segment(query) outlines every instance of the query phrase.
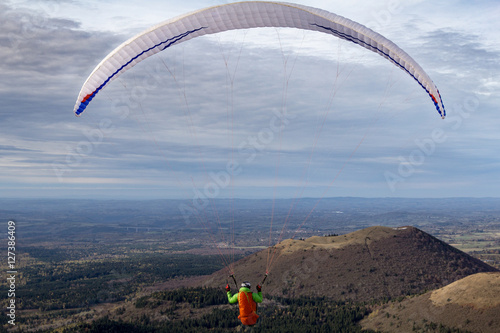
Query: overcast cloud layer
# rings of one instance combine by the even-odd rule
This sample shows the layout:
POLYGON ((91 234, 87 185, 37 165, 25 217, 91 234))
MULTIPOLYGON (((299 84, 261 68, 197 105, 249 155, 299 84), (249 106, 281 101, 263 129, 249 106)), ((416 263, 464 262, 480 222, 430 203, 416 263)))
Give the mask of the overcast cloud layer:
POLYGON ((0 4, 0 197, 124 198, 129 199, 169 198, 246 198, 348 196, 373 197, 499 197, 500 179, 500 125, 499 106, 500 48, 498 32, 499 2, 423 1, 300 1, 350 18, 387 36, 418 61, 439 87, 449 117, 441 120, 428 96, 409 76, 381 57, 349 43, 322 34, 282 29, 264 29, 232 32, 191 40, 151 57, 108 85, 79 119, 71 112, 81 86, 98 62, 122 42, 146 28, 165 19, 225 1, 191 1, 186 4, 158 1, 69 1, 5 1, 0 4))

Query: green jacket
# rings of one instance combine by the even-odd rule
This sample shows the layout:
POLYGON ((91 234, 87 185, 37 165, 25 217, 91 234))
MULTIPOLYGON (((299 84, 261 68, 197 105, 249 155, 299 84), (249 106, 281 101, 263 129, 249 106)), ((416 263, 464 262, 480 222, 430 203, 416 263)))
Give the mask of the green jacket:
MULTIPOLYGON (((229 303, 234 303, 238 302, 238 295, 239 293, 232 295, 230 290, 227 293, 229 303)), ((259 293, 252 293, 252 297, 255 302, 257 303, 261 303, 263 300, 262 292, 257 292, 259 293)), ((249 289, 245 287, 241 287, 239 290, 239 292, 251 292, 250 289, 249 289)))

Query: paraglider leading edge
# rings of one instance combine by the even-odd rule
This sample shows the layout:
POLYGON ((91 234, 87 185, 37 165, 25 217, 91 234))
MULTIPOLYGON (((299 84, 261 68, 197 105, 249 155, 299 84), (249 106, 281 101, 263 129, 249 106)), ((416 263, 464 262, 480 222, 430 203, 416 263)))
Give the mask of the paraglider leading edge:
POLYGON ((317 31, 333 35, 339 38, 355 43, 384 57, 415 79, 431 98, 438 112, 443 119, 447 115, 438 89, 421 66, 404 51, 387 38, 360 24, 338 15, 319 9, 297 4, 274 2, 249 1, 232 3, 202 9, 161 23, 143 32, 120 45, 100 62, 87 79, 82 87, 74 108, 74 113, 78 116, 83 113, 90 101, 110 82, 129 69, 148 57, 174 45, 202 35, 212 34, 235 29, 246 29, 260 27, 286 27, 317 31), (240 20, 243 15, 246 19, 240 20))

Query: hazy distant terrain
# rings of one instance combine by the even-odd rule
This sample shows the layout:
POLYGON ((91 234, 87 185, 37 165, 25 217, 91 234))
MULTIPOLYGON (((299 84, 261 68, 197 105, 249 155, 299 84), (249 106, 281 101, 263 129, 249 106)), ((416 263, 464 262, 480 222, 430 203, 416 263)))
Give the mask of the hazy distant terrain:
MULTIPOLYGON (((343 234, 367 227, 379 225, 395 227, 405 225, 414 226, 457 247, 498 264, 495 254, 500 250, 500 198, 403 199, 399 198, 328 198, 320 199, 305 198, 300 200, 223 200, 214 200, 202 210, 194 209, 193 202, 176 200, 130 201, 107 200, 28 200, 0 199, 0 221, 14 220, 18 223, 19 241, 29 247, 40 239, 49 240, 90 240, 94 241, 112 233, 115 240, 142 232, 148 233, 149 239, 184 241, 196 239, 196 246, 206 245, 213 247, 215 242, 228 242, 228 238, 234 239, 232 246, 241 247, 269 246, 274 244, 280 239, 303 237, 327 234, 343 234)), ((100 245, 113 247, 113 242, 101 242, 100 245)))
POLYGON ((0 199, 0 220, 14 219, 22 223, 28 223, 23 232, 64 233, 79 227, 78 223, 91 227, 106 227, 118 232, 128 227, 168 229, 189 229, 202 227, 200 221, 205 220, 212 224, 214 219, 219 219, 225 227, 232 219, 239 230, 255 230, 268 229, 274 207, 274 220, 280 223, 288 216, 290 229, 303 223, 305 218, 310 214, 303 228, 308 231, 327 230, 346 232, 374 225, 396 226, 401 225, 410 225, 424 229, 433 229, 450 226, 459 227, 490 225, 496 227, 500 226, 500 198, 456 198, 434 199, 376 198, 346 198, 326 198, 322 199, 304 198, 299 200, 289 199, 268 200, 218 199, 210 201, 203 210, 196 209, 190 200, 161 200, 139 201, 112 200, 26 199, 0 199), (182 208, 188 212, 183 214, 182 208), (59 228, 63 222, 64 228, 59 228))

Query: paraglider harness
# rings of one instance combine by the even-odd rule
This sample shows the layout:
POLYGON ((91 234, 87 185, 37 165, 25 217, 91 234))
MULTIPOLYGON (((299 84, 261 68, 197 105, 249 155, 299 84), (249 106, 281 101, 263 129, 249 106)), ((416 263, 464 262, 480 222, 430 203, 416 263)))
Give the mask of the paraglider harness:
MULTIPOLYGON (((238 317, 241 321, 243 325, 251 326, 256 324, 259 317, 256 312, 257 310, 257 303, 253 299, 252 292, 243 291, 238 292, 238 302, 240 313, 238 317)), ((238 288, 238 285, 234 276, 234 274, 229 275, 233 280, 235 284, 236 288, 238 288)), ((262 286, 266 279, 268 274, 267 275, 267 271, 262 281, 258 286, 262 286)))

